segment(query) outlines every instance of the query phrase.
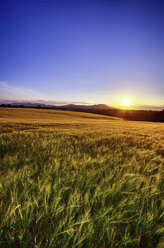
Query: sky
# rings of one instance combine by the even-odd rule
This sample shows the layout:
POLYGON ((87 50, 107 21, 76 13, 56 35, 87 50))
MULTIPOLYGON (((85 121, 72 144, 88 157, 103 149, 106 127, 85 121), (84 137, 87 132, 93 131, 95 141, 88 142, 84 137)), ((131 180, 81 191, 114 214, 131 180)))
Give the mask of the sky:
POLYGON ((123 98, 128 98, 132 104, 151 105, 164 105, 164 0, 64 0, 0 0, 0 100, 46 100, 58 102, 89 103, 102 103, 115 106, 120 104, 123 98))

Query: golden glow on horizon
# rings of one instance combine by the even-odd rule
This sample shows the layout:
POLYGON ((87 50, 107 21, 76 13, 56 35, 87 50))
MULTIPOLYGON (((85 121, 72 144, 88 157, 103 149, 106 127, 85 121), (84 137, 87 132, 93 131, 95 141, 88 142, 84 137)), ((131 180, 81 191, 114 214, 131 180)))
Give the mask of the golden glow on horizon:
POLYGON ((128 107, 131 103, 132 102, 128 99, 124 99, 122 100, 122 104, 124 107, 128 107))

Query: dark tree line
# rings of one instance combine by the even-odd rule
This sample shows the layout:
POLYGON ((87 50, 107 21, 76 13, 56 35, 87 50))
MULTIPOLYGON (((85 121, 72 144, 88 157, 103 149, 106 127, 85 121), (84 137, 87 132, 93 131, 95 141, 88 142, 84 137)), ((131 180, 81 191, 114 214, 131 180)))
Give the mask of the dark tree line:
POLYGON ((142 110, 134 111, 135 110, 131 111, 126 111, 124 115, 124 118, 131 120, 144 121, 162 122, 164 122, 164 109, 161 111, 146 111, 142 110))

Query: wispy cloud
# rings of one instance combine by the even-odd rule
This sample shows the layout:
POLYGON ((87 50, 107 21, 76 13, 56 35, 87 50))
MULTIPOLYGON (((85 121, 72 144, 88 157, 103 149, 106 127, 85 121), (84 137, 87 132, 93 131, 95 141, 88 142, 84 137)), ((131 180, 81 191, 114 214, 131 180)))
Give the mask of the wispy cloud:
POLYGON ((0 84, 0 99, 9 100, 36 100, 40 99, 53 100, 53 99, 44 94, 40 93, 28 88, 23 87, 19 87, 9 84, 6 82, 1 81, 0 84))
POLYGON ((8 82, 0 81, 0 101, 27 101, 38 102, 48 104, 60 105, 73 103, 74 104, 88 104, 88 103, 80 101, 79 102, 63 100, 55 100, 55 99, 51 97, 41 93, 28 88, 23 87, 19 87, 6 83, 8 82))

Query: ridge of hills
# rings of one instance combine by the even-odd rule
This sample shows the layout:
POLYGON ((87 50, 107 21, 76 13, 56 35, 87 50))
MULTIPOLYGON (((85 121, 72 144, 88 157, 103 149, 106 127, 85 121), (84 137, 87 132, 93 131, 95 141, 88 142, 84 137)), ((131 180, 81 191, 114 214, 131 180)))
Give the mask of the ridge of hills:
MULTIPOLYGON (((105 104, 91 104, 93 105, 87 104, 76 104, 72 103, 68 104, 59 103, 54 101, 46 101, 42 100, 32 101, 23 101, 5 100, 0 100, 0 105, 7 104, 9 104, 13 106, 18 106, 23 105, 26 107, 36 107, 39 105, 42 107, 56 108, 75 109, 114 109, 123 109, 120 107, 121 108, 117 107, 109 106, 105 104)), ((158 111, 162 111, 164 108, 164 106, 143 105, 142 105, 135 105, 128 109, 129 110, 147 110, 158 111)))
POLYGON ((98 114, 102 115, 118 117, 129 120, 138 121, 145 121, 160 122, 164 122, 164 108, 162 107, 155 107, 153 111, 151 106, 147 106, 147 109, 141 109, 143 110, 137 109, 122 109, 111 107, 107 105, 103 104, 87 105, 79 105, 73 104, 61 105, 59 106, 50 104, 50 105, 44 103, 38 102, 22 102, 14 101, 15 102, 8 101, 4 102, 6 103, 0 101, 0 107, 6 107, 27 108, 34 108, 43 109, 62 110, 84 112, 98 114))

